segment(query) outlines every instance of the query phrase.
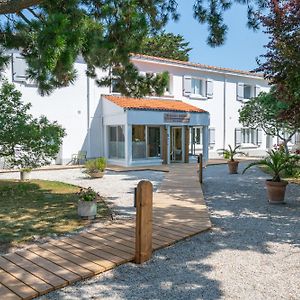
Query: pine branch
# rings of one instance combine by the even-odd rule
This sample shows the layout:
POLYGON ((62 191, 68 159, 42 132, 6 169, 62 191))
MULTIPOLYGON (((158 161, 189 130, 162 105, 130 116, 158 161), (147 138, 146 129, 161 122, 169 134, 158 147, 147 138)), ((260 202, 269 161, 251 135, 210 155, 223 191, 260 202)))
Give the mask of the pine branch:
POLYGON ((41 0, 0 0, 0 14, 9 14, 16 13, 20 11, 29 7, 37 5, 44 1, 41 0))

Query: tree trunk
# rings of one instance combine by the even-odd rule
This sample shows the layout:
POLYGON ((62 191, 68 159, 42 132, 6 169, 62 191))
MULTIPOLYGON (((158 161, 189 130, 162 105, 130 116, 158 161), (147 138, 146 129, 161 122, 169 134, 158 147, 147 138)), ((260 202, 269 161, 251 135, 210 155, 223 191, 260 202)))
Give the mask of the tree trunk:
POLYGON ((285 140, 284 138, 283 143, 283 144, 286 155, 290 154, 289 153, 288 145, 287 145, 289 141, 290 140, 285 140))

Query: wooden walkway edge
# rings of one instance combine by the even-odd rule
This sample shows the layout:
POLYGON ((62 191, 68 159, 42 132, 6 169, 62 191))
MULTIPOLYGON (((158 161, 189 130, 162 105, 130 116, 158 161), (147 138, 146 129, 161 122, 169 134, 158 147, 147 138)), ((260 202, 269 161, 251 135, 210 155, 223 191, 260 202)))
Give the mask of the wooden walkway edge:
MULTIPOLYGON (((68 285, 76 281, 88 278, 114 268, 118 265, 133 261, 135 257, 135 221, 127 221, 120 223, 113 223, 102 228, 57 240, 53 240, 48 243, 0 256, 0 299, 10 300, 19 299, 31 299, 68 285)), ((199 182, 196 164, 177 164, 171 166, 158 191, 154 193, 153 204, 153 250, 163 248, 211 228, 211 224, 199 182)))

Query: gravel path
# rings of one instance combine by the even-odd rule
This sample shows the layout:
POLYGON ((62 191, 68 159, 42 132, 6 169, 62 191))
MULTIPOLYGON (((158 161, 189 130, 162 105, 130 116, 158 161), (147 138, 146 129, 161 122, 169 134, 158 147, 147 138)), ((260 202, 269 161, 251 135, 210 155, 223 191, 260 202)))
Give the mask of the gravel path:
MULTIPOLYGON (((54 180, 85 187, 91 187, 101 195, 105 197, 108 204, 114 213, 116 218, 129 218, 133 217, 135 210, 133 206, 134 196, 134 189, 140 180, 150 180, 154 186, 155 191, 159 186, 164 177, 164 172, 148 171, 140 171, 120 172, 106 171, 105 176, 100 179, 91 179, 87 175, 83 174, 81 169, 67 169, 65 170, 53 170, 32 172, 31 177, 33 179, 54 180)), ((7 173, 0 174, 0 179, 19 179, 19 172, 7 173)))
POLYGON ((287 192, 287 204, 282 206, 272 206, 267 203, 264 186, 265 175, 259 169, 253 169, 244 175, 227 175, 227 165, 209 166, 205 171, 204 193, 210 210, 214 229, 196 236, 173 246, 156 252, 151 260, 144 265, 138 266, 130 263, 90 279, 51 293, 40 298, 40 300, 137 299, 185 299, 189 300, 198 299, 231 299, 256 300, 299 299, 300 287, 300 186, 289 184, 287 192))

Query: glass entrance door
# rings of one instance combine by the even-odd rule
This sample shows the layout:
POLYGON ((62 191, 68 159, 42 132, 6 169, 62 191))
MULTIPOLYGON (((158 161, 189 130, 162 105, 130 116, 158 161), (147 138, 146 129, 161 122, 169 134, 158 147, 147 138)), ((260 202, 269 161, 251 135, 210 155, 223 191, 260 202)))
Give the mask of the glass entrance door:
POLYGON ((183 151, 182 150, 182 128, 180 127, 172 127, 171 136, 171 161, 174 162, 182 162, 183 159, 182 158, 183 151))

